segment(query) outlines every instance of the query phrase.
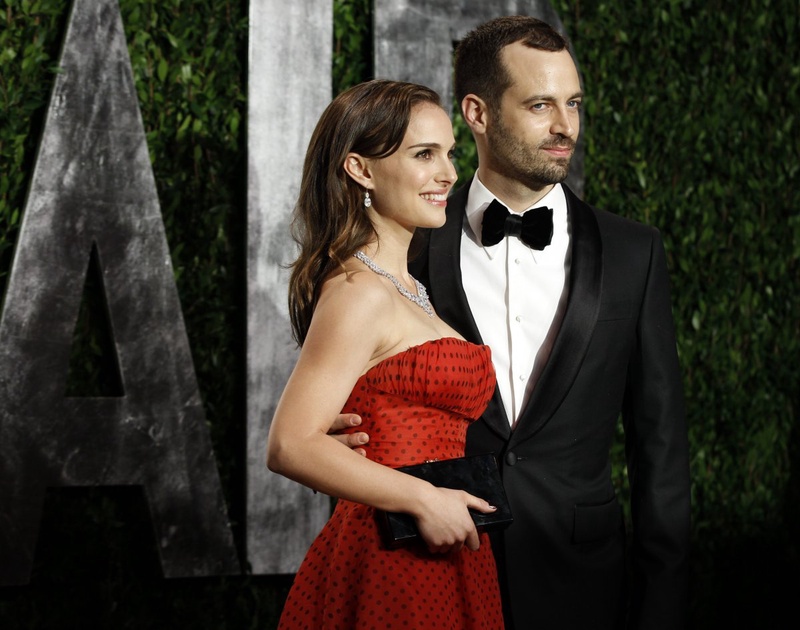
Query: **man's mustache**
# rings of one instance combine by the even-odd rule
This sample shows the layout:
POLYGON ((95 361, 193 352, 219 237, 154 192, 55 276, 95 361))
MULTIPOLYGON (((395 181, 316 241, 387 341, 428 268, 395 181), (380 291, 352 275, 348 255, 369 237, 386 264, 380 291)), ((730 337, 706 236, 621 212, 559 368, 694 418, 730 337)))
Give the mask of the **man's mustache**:
POLYGON ((574 149, 576 142, 568 139, 567 139, 556 142, 542 143, 544 144, 540 145, 540 149, 574 149))

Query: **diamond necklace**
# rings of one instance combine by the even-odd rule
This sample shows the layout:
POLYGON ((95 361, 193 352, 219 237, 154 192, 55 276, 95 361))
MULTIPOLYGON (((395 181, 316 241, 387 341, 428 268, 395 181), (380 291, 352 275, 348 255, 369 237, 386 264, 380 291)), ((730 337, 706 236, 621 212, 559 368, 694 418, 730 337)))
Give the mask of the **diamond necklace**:
POLYGON ((396 277, 381 268, 365 254, 359 250, 353 255, 366 265, 371 270, 377 274, 385 277, 392 282, 400 294, 423 309, 428 316, 432 318, 434 316, 434 312, 425 288, 419 281, 412 277, 417 289, 417 295, 415 295, 405 288, 396 277))

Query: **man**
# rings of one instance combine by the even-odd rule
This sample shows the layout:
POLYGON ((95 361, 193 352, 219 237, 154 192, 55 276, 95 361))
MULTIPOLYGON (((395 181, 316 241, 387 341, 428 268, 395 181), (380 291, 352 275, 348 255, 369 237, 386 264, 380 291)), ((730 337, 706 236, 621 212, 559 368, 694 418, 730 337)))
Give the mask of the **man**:
POLYGON ((470 32, 456 50, 456 95, 476 143, 479 164, 475 177, 449 198, 446 226, 431 232, 410 271, 426 284, 438 314, 469 340, 490 345, 499 383, 487 412, 468 430, 468 453, 494 452, 499 460, 515 520, 511 527, 492 539, 503 591, 507 627, 519 630, 634 628, 679 628, 685 625, 690 506, 687 438, 664 251, 657 230, 586 205, 563 185, 579 131, 580 81, 566 41, 548 25, 533 18, 517 16, 495 19, 470 32), (631 579, 626 582, 625 536, 622 512, 612 484, 609 451, 620 412, 624 423, 632 508, 631 579), (525 243, 513 234, 528 236, 528 212, 545 232, 525 243))
MULTIPOLYGON (((468 453, 496 453, 515 520, 509 529, 493 537, 508 629, 682 628, 686 621, 690 505, 687 438, 664 251, 658 231, 589 206, 562 185, 579 132, 580 81, 566 41, 548 25, 533 18, 517 16, 494 19, 469 33, 456 50, 456 94, 476 142, 479 163, 476 176, 449 198, 446 226, 426 234, 422 252, 411 264, 411 273, 425 283, 439 315, 469 340, 490 345, 499 382, 485 415, 468 430, 468 453), (609 452, 620 412, 624 422, 633 528, 630 544, 630 582, 627 578, 623 516, 612 484, 609 452)), ((348 437, 350 446, 363 447, 368 436, 359 432, 348 437)), ((358 423, 358 418, 340 417, 335 428, 358 423)))

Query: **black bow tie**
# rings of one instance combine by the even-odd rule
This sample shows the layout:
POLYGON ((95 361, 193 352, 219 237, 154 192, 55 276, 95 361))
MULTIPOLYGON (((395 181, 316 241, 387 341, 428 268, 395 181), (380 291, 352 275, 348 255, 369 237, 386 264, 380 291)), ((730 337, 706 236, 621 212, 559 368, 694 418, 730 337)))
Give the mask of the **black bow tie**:
POLYGON ((539 207, 529 210, 523 214, 510 213, 499 201, 493 200, 486 209, 483 216, 481 241, 484 246, 491 246, 497 244, 507 235, 517 236, 528 246, 537 250, 542 250, 551 243, 553 233, 552 210, 545 206, 539 207))

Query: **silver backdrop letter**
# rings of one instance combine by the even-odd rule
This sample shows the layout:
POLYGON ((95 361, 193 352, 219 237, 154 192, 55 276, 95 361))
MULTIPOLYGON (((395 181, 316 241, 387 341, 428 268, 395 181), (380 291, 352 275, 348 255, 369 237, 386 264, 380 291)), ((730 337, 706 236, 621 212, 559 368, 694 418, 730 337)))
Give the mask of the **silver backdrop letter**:
POLYGON ((296 358, 296 346, 291 337, 288 317, 286 264, 296 258, 296 249, 289 232, 290 215, 298 194, 304 155, 314 126, 331 97, 331 74, 333 11, 332 0, 306 0, 291 3, 284 0, 260 0, 250 4, 248 111, 248 307, 247 358, 248 383, 247 498, 247 556, 254 574, 295 573, 309 545, 330 515, 328 498, 268 471, 265 466, 266 442, 271 417, 296 358))
POLYGON ((29 580, 46 486, 142 485, 149 505, 164 574, 168 577, 237 574, 240 570, 181 313, 117 0, 75 0, 30 188, 0 324, 0 585, 24 584, 29 580), (124 395, 104 398, 70 398, 65 396, 71 345, 88 266, 93 256, 99 268, 124 395))

